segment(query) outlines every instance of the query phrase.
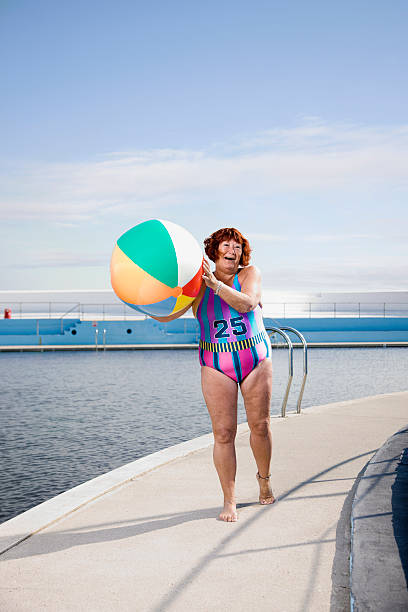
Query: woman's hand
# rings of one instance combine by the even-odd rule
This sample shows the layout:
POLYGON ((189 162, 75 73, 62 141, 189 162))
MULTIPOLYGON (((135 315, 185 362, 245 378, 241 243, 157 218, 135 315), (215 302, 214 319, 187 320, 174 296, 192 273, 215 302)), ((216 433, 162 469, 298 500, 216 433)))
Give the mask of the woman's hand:
POLYGON ((216 288, 218 282, 214 274, 212 273, 209 262, 205 259, 203 261, 203 273, 202 277, 207 287, 214 289, 216 288))

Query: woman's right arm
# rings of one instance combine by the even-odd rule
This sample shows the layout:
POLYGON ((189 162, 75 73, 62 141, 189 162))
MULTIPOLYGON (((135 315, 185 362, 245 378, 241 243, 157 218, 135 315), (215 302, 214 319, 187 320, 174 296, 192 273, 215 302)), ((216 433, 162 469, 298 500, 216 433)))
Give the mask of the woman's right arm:
POLYGON ((170 315, 163 317, 159 317, 151 315, 148 315, 152 318, 160 322, 168 322, 174 320, 178 318, 188 311, 189 307, 190 309, 192 305, 192 303, 191 303, 183 309, 171 315, 170 315))
POLYGON ((158 317, 150 315, 150 317, 160 322, 168 322, 177 319, 189 310, 189 308, 192 308, 194 317, 196 316, 196 312, 199 304, 205 291, 206 286, 203 281, 198 294, 194 301, 187 306, 183 309, 174 314, 163 317, 158 317))

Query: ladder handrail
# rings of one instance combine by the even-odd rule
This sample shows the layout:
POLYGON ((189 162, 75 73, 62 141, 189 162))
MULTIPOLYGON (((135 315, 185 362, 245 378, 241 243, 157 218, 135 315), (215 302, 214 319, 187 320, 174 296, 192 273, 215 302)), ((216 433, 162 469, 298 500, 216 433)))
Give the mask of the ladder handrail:
POLYGON ((63 319, 67 314, 71 313, 74 309, 78 308, 79 310, 79 316, 80 314, 80 303, 76 303, 76 304, 60 316, 61 328, 61 335, 63 332, 63 319))
POLYGON ((292 327, 284 326, 280 329, 293 333, 298 336, 302 343, 303 347, 303 378, 301 387, 298 398, 297 405, 297 413, 299 414, 301 411, 301 404, 302 400, 307 377, 308 373, 308 362, 307 347, 307 343, 303 335, 299 331, 292 327))
POLYGON ((286 416, 286 408, 290 389, 293 377, 293 345, 289 336, 281 329, 277 327, 271 327, 267 326, 266 330, 269 336, 270 336, 269 332, 276 333, 280 334, 285 340, 288 346, 288 364, 289 374, 286 389, 281 408, 281 416, 284 417, 286 416))

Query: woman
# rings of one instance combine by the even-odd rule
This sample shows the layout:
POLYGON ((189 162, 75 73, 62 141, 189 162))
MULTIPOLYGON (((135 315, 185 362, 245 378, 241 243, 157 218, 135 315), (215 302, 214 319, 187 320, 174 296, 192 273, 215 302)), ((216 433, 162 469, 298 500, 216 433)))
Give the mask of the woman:
MULTIPOLYGON (((270 485, 270 466, 272 447, 269 412, 272 386, 272 370, 270 342, 264 328, 260 306, 261 292, 261 278, 257 267, 249 265, 251 249, 248 242, 236 228, 222 228, 204 241, 206 255, 215 263, 215 272, 211 271, 208 261, 203 262, 203 283, 200 291, 192 306, 194 315, 199 321, 201 334, 199 354, 203 395, 211 418, 214 437, 213 459, 224 495, 224 506, 218 518, 224 521, 232 522, 238 519, 235 496, 236 456, 235 441, 237 426, 237 401, 239 384, 244 400, 250 432, 250 443, 258 469, 256 476, 260 487, 260 504, 270 504, 275 501, 270 485)), ((169 321, 186 312, 187 308, 176 315, 157 319, 163 321, 169 321)))

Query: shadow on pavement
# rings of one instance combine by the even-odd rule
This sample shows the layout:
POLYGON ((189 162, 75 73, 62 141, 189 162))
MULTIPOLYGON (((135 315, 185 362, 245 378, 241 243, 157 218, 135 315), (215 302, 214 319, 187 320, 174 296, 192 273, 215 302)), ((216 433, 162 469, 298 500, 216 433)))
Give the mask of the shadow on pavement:
MULTIPOLYGON (((392 510, 392 519, 394 536, 397 544, 406 582, 408 588, 408 448, 405 448, 401 454, 396 473, 396 478, 392 488, 392 496, 391 500, 392 510)), ((407 433, 408 429, 403 432, 407 433)))

